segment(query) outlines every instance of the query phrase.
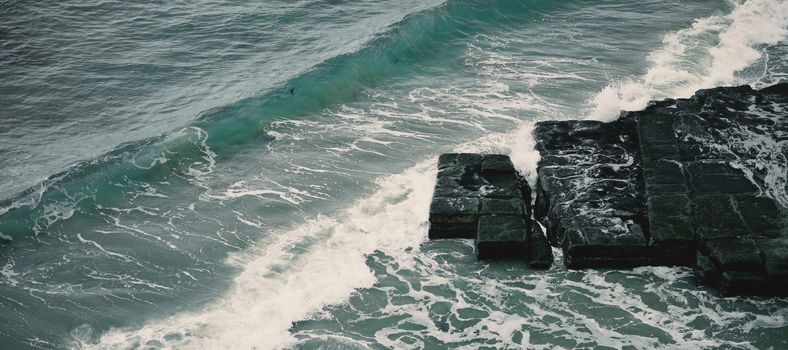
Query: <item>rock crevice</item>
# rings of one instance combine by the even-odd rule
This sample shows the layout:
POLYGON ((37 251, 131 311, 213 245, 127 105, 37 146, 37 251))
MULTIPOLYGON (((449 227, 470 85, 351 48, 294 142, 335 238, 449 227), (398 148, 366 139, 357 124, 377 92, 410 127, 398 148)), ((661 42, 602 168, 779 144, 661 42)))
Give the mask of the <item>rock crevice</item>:
POLYGON ((670 99, 652 103, 643 111, 622 113, 619 119, 609 123, 586 120, 550 121, 537 123, 534 132, 537 151, 542 155, 537 167, 536 199, 532 209, 530 188, 507 156, 456 153, 440 155, 434 196, 430 209, 430 238, 474 238, 479 259, 505 258, 527 259, 533 267, 549 267, 553 259, 550 245, 561 248, 568 268, 630 267, 648 265, 680 265, 693 267, 699 280, 730 294, 788 295, 788 83, 757 91, 747 87, 718 88, 699 91, 690 99, 670 99))
POLYGON ((430 226, 429 239, 460 238, 475 239, 476 252, 479 259, 527 259, 533 267, 546 268, 552 264, 552 249, 540 231, 534 231, 531 216, 531 196, 530 187, 524 178, 518 173, 508 156, 495 154, 484 154, 452 153, 440 155, 438 162, 438 173, 429 216, 430 226))

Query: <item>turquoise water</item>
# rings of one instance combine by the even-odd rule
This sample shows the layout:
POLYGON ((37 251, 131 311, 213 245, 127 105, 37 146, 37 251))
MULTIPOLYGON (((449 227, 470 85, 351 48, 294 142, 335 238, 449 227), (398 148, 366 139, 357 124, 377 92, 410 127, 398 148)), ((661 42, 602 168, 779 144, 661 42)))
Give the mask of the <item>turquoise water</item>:
POLYGON ((549 272, 533 271, 520 264, 476 262, 469 241, 427 242, 425 226, 437 154, 454 150, 510 153, 522 172, 531 176, 536 159, 529 129, 538 120, 576 118, 614 119, 621 109, 640 109, 651 99, 689 96, 696 88, 745 83, 763 86, 786 79, 788 4, 778 0, 665 2, 565 1, 311 1, 251 2, 0 2, 0 238, 0 348, 258 348, 346 349, 387 348, 783 348, 788 347, 788 300, 722 297, 695 285, 689 269, 656 267, 622 271, 567 271, 558 262, 549 272))

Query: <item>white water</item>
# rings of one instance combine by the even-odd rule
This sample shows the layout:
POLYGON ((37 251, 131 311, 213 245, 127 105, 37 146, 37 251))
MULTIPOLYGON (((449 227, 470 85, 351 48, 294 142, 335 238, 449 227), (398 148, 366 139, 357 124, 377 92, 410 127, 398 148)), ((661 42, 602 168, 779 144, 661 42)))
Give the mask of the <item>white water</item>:
POLYGON ((700 89, 726 85, 752 84, 763 78, 762 74, 755 76, 741 76, 736 74, 764 59, 763 45, 773 45, 786 40, 788 33, 788 2, 779 0, 750 0, 736 6, 730 14, 723 16, 712 16, 696 20, 691 27, 666 35, 663 40, 663 47, 649 55, 650 67, 643 77, 617 82, 606 87, 593 99, 594 110, 587 118, 597 120, 608 121, 616 119, 622 110, 634 111, 643 109, 649 101, 667 98, 687 98, 700 89))
MULTIPOLYGON (((227 263, 243 265, 245 270, 234 280, 234 285, 226 297, 204 312, 177 315, 148 325, 138 330, 113 330, 102 336, 98 345, 80 344, 87 348, 126 348, 144 344, 174 348, 207 349, 229 348, 238 349, 273 349, 287 346, 294 340, 288 330, 294 321, 306 318, 318 311, 325 305, 344 302, 356 288, 371 287, 375 279, 364 258, 378 249, 396 257, 419 245, 426 239, 427 214, 434 184, 436 158, 430 158, 399 174, 383 178, 378 181, 379 189, 371 196, 356 203, 335 218, 320 216, 287 232, 276 233, 243 256, 231 256, 227 263)), ((512 144, 514 134, 495 134, 469 144, 460 145, 456 151, 477 152, 506 152, 506 145, 512 144)))
MULTIPOLYGON (((287 231, 271 234, 255 248, 228 259, 228 263, 244 267, 227 295, 206 310, 175 315, 149 324, 139 329, 115 329, 103 335, 98 344, 79 344, 87 348, 128 348, 145 344, 170 348, 206 349, 223 348, 250 349, 274 349, 292 345, 295 340, 289 331, 293 322, 316 315, 325 305, 343 303, 356 289, 372 287, 376 279, 366 262, 366 256, 379 249, 397 260, 408 260, 409 250, 419 246, 426 238, 426 221, 435 173, 433 157, 399 174, 379 179, 377 192, 361 200, 335 217, 320 216, 287 231)), ((736 73, 762 58, 757 46, 785 40, 788 4, 779 1, 753 0, 736 7, 731 14, 698 20, 689 28, 665 36, 664 47, 648 56, 653 65, 643 77, 610 85, 601 91, 593 101, 595 108, 590 119, 613 120, 620 110, 635 110, 643 108, 649 100, 666 97, 686 97, 698 89, 723 84, 739 83, 736 73), (691 46, 702 36, 706 46, 691 46)), ((533 149, 532 122, 512 133, 491 135, 475 142, 456 147, 458 151, 511 153, 514 163, 533 181, 538 155, 533 149)), ((499 322, 499 333, 511 334, 511 321, 519 326, 521 322, 499 313, 490 319, 499 322)), ((654 322, 657 313, 644 313, 641 317, 657 325, 674 320, 668 316, 654 322)), ((590 275, 584 280, 599 287, 610 285, 590 275)), ((686 330, 677 326, 673 339, 680 339, 686 330)), ((720 344, 710 340, 705 342, 689 342, 685 345, 707 345, 720 344)), ((610 293, 608 302, 615 304, 620 293, 610 293)), ((682 273, 667 273, 670 280, 682 277, 682 273)), ((640 272, 663 273, 660 269, 646 269, 640 272)), ((637 340, 636 344, 646 346, 655 344, 637 340)), ((629 344, 625 340, 607 345, 629 344)), ((694 334, 693 339, 705 338, 702 334, 694 334)), ((613 337, 595 333, 601 339, 613 337)), ((606 331, 597 327, 596 332, 606 331)))

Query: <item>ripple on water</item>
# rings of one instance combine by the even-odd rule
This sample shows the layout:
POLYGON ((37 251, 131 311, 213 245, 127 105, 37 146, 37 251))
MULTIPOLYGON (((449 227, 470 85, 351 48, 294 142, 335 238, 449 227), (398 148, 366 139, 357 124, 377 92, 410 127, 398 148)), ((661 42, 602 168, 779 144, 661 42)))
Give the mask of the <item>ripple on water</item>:
POLYGON ((342 344, 353 344, 351 348, 377 348, 376 344, 392 348, 412 348, 475 347, 483 343, 495 348, 603 347, 608 348, 694 348, 717 347, 750 348, 785 347, 786 341, 782 335, 788 328, 787 309, 788 301, 780 299, 742 298, 722 298, 713 291, 696 286, 690 268, 644 267, 628 270, 603 270, 571 271, 562 267, 559 260, 549 271, 530 270, 526 264, 507 262, 476 262, 471 240, 428 241, 409 252, 380 250, 368 256, 368 264, 375 274, 377 282, 370 288, 357 290, 346 303, 327 307, 310 319, 295 323, 291 329, 298 341, 298 349, 340 345, 335 340, 342 337, 342 344))

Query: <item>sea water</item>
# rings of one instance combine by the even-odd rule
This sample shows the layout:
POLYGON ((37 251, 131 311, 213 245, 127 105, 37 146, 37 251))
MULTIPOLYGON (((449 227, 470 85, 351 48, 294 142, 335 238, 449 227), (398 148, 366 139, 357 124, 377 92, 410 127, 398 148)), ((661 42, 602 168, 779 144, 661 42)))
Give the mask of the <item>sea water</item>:
POLYGON ((0 348, 332 349, 707 348, 788 348, 788 299, 724 298, 711 289, 696 286, 689 268, 645 267, 628 270, 565 270, 558 250, 553 269, 537 272, 518 262, 476 262, 470 240, 426 241, 426 222, 438 154, 451 151, 508 153, 533 184, 536 161, 531 130, 536 121, 585 118, 613 121, 621 110, 638 110, 654 99, 690 96, 696 89, 746 83, 760 88, 786 79, 788 72, 788 3, 780 0, 719 1, 469 1, 364 1, 318 0, 286 1, 5 1, 0 7, 0 348))

